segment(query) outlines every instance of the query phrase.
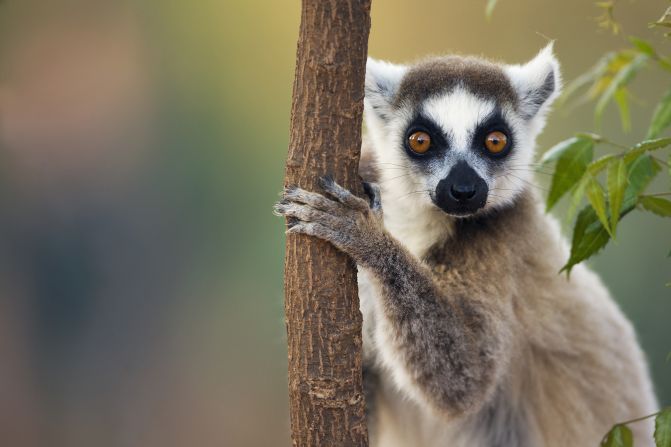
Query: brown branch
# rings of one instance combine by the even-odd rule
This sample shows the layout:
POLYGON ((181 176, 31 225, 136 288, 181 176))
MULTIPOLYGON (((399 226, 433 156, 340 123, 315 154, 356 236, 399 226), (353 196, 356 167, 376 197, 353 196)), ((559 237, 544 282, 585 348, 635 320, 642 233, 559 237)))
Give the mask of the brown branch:
MULTIPOLYGON (((357 293, 356 266, 349 258, 325 242, 301 235, 288 235, 286 243, 285 274, 285 306, 288 341, 290 410, 293 446, 367 446, 367 438, 361 368, 361 318, 357 293)), ((311 190, 318 190, 317 179, 324 174, 331 174, 337 182, 359 194, 361 189, 358 175, 367 45, 370 23, 370 0, 303 0, 292 105, 290 143, 284 185, 296 185, 311 190)))

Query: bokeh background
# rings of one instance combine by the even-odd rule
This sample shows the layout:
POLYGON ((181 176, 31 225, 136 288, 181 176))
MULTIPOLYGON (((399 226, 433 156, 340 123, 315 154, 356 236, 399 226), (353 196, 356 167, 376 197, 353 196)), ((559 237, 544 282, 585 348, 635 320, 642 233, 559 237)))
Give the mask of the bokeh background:
MULTIPOLYGON (((203 0, 199 1, 3 0, 0 9, 0 446, 289 446, 282 286, 283 222, 270 214, 282 182, 300 6, 298 1, 203 0)), ((374 0, 369 54, 398 62, 446 52, 477 54, 510 62, 525 62, 552 38, 568 80, 583 72, 605 51, 622 47, 630 34, 650 39, 668 54, 669 43, 646 26, 668 5, 664 0, 620 1, 616 13, 624 34, 616 37, 597 29, 594 18, 599 12, 589 0, 501 0, 490 23, 484 19, 484 1, 436 0, 374 0)), ((650 362, 661 403, 671 404, 671 319, 671 268, 667 254, 671 244, 669 221, 640 213, 624 220, 618 240, 591 262, 635 324, 650 362)), ((602 131, 625 144, 642 138, 654 104, 670 80, 649 69, 634 84, 633 132, 623 135, 613 109, 607 112, 602 131)), ((556 110, 539 142, 541 151, 575 132, 595 129, 590 106, 556 110)))

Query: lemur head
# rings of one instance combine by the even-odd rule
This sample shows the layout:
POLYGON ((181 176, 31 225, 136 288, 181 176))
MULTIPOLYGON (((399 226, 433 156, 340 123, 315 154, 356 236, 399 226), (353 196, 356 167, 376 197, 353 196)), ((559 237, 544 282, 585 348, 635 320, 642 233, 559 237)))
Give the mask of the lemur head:
POLYGON ((521 191, 528 186, 536 138, 543 127, 549 106, 558 95, 560 87, 559 65, 553 54, 552 45, 548 45, 534 59, 523 65, 500 65, 480 59, 452 56, 433 58, 412 66, 397 65, 369 59, 367 66, 365 107, 368 132, 371 139, 383 191, 387 191, 390 200, 412 200, 459 218, 510 205, 521 191))

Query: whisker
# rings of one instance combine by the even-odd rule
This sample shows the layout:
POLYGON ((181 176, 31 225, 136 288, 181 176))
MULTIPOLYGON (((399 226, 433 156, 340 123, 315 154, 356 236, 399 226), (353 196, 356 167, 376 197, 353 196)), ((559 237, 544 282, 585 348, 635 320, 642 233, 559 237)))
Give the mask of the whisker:
POLYGON ((406 173, 389 179, 386 179, 380 182, 378 182, 376 183, 381 184, 396 180, 409 176, 410 176, 410 173, 406 173))
POLYGON ((396 199, 400 199, 404 198, 413 194, 424 193, 428 193, 431 191, 427 189, 422 190, 412 191, 406 194, 400 195, 402 196, 397 196, 396 199))
POLYGON ((508 171, 516 171, 529 172, 541 174, 546 175, 555 175, 553 174, 555 173, 551 172, 542 171, 530 168, 507 168, 508 171))
POLYGON ((544 164, 536 164, 533 163, 529 164, 512 164, 508 166, 513 167, 525 167, 532 168, 536 170, 546 169, 547 170, 552 170, 552 168, 551 167, 544 164))
POLYGON ((369 164, 372 166, 391 166, 403 168, 412 168, 412 166, 405 164, 399 164, 388 162, 374 162, 369 164))
POLYGON ((521 178, 511 173, 508 173, 501 176, 506 177, 510 175, 511 176, 524 183, 528 185, 539 189, 545 192, 549 192, 550 191, 546 188, 542 187, 530 181, 521 178))

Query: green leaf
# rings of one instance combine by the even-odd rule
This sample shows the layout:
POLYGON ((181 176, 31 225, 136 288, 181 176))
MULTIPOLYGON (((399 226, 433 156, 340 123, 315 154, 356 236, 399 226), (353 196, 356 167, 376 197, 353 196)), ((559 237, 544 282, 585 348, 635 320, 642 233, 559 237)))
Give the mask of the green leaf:
POLYGON ((650 126, 647 134, 646 139, 656 138, 659 134, 671 124, 671 87, 664 95, 656 107, 652 117, 650 126))
MULTIPOLYGON (((610 241, 610 235, 600 220, 592 206, 586 206, 579 213, 574 226, 570 257, 566 264, 561 270, 569 273, 574 266, 597 253, 610 241)), ((626 215, 633 210, 638 202, 638 196, 647 186, 661 168, 649 155, 645 154, 627 165, 627 184, 619 214, 620 221, 626 215)))
POLYGON ((631 430, 625 425, 618 424, 613 427, 602 442, 601 445, 603 447, 633 447, 633 436, 631 430))
POLYGON ((625 191, 627 186, 627 172, 626 165, 623 158, 619 158, 617 162, 609 165, 607 177, 607 183, 610 211, 610 227, 612 236, 616 235, 616 230, 620 215, 620 211, 624 198, 625 191))
POLYGON ((498 0, 488 0, 486 6, 485 11, 485 15, 488 21, 491 19, 498 0))
POLYGON ((657 415, 655 419, 655 428, 654 437, 657 447, 671 447, 671 408, 666 408, 657 415))
POLYGON ((645 54, 651 57, 656 57, 656 52, 652 45, 647 41, 638 38, 630 35, 629 40, 640 52, 645 54))
POLYGON ((650 157, 650 155, 646 154, 638 158, 629 164, 627 168, 628 174, 627 180, 628 184, 625 193, 622 209, 626 209, 633 208, 637 203, 639 194, 644 190, 661 169, 658 163, 650 157))
POLYGON ((595 254, 605 246, 610 238, 609 234, 600 222, 594 210, 591 206, 585 206, 578 215, 573 232, 571 251, 569 259, 559 272, 565 271, 570 274, 572 267, 595 254))
POLYGON ((607 230, 609 234, 611 233, 608 218, 606 211, 606 205, 604 195, 604 191, 601 185, 595 178, 590 176, 589 179, 586 191, 586 195, 590 203, 603 227, 607 230))
POLYGON ((631 81, 644 65, 649 58, 646 54, 638 54, 632 61, 619 70, 599 99, 595 107, 595 116, 598 123, 600 121, 606 106, 608 103, 614 96, 617 91, 625 87, 631 81))
POLYGON ((596 176, 612 162, 618 158, 616 154, 610 154, 603 156, 596 160, 590 163, 587 170, 592 176, 596 176))
POLYGON ((671 145, 671 138, 660 138, 658 139, 646 140, 638 144, 632 148, 627 151, 624 155, 624 159, 626 163, 628 163, 637 158, 642 154, 649 151, 659 150, 668 146, 671 145))
POLYGON ((663 217, 671 217, 671 201, 660 197, 650 196, 641 196, 639 199, 639 203, 647 210, 656 214, 663 217))
POLYGON ((628 92, 625 88, 621 88, 616 91, 614 95, 614 99, 618 107, 619 112, 621 121, 621 126, 625 132, 629 132, 631 129, 631 121, 629 109, 628 96, 628 92))
MULTIPOLYGON (((611 85, 617 74, 631 64, 631 63, 639 53, 634 50, 623 50, 608 54, 607 64, 602 72, 589 89, 587 96, 591 99, 599 98, 611 85)), ((614 91, 619 87, 614 87, 614 91)))
MULTIPOLYGON (((594 142, 590 139, 579 137, 566 141, 567 145, 556 150, 559 153, 547 200, 547 210, 549 211, 565 193, 569 191, 582 177, 586 170, 588 165, 592 159, 594 142)), ((554 148, 549 152, 555 152, 554 148)), ((552 154, 547 158, 554 157, 552 154)))
POLYGON ((587 135, 581 136, 569 138, 569 139, 559 142, 544 153, 539 162, 541 164, 548 164, 558 159, 567 151, 577 144, 580 144, 584 140, 591 140, 587 135))
MULTIPOLYGON (((569 275, 572 267, 599 252, 610 241, 610 235, 591 206, 586 206, 579 213, 574 226, 570 257, 566 264, 562 267, 561 272, 566 271, 569 275)), ((653 164, 651 158, 647 155, 631 164, 628 180, 629 184, 625 192, 625 197, 620 212, 620 220, 635 208, 639 190, 645 187, 656 173, 654 169, 660 169, 653 164), (632 176, 635 180, 632 184, 632 176)))
POLYGON ((568 209, 566 213, 566 221, 571 222, 575 216, 577 209, 581 202, 585 194, 585 190, 587 186, 590 176, 584 175, 580 182, 572 189, 571 195, 568 209))

